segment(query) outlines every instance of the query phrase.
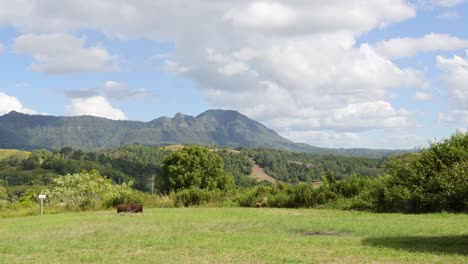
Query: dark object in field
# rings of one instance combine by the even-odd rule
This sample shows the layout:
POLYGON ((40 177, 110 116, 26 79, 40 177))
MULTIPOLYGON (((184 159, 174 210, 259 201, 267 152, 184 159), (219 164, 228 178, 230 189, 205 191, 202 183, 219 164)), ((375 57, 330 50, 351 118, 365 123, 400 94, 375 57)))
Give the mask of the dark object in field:
POLYGON ((124 212, 138 213, 142 213, 143 212, 143 208, 142 204, 121 204, 117 206, 117 213, 124 212))

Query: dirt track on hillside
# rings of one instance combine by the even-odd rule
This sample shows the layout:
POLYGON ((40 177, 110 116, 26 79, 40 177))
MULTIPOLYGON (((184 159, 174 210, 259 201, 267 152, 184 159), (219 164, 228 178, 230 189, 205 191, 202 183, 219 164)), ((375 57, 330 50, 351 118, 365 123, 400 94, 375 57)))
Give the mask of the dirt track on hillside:
POLYGON ((259 167, 258 165, 253 158, 249 158, 252 164, 252 172, 249 176, 257 180, 258 182, 263 180, 268 181, 274 183, 276 183, 276 180, 270 176, 265 172, 263 168, 259 167))

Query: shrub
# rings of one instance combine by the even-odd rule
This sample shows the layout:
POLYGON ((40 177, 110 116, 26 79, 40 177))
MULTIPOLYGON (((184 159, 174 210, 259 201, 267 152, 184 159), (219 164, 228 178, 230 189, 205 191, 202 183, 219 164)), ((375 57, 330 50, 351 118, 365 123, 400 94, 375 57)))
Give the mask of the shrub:
POLYGON ((383 209, 390 211, 400 211, 421 213, 425 212, 446 211, 464 212, 468 210, 468 160, 468 133, 455 133, 451 138, 438 142, 432 143, 428 149, 423 150, 419 153, 406 154, 395 158, 390 159, 387 163, 387 169, 391 177, 385 190, 379 194, 383 209))
POLYGON ((217 203, 219 204, 223 202, 225 197, 223 192, 219 190, 210 190, 197 188, 193 188, 185 189, 176 193, 173 193, 174 204, 177 206, 182 206, 186 207, 191 206, 197 206, 210 203, 217 203))
POLYGON ((143 199, 142 195, 130 187, 134 184, 131 182, 129 183, 124 183, 120 185, 114 185, 111 192, 108 193, 104 198, 104 205, 107 207, 114 207, 120 204, 130 204, 128 205, 142 204, 143 199))

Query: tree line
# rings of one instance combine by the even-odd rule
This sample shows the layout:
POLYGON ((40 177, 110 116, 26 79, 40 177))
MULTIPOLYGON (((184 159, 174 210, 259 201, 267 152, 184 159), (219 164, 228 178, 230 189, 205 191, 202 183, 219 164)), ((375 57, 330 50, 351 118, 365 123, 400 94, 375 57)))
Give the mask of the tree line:
MULTIPOLYGON (((97 208, 104 204, 108 206, 116 203, 135 200, 136 193, 147 199, 167 199, 165 206, 186 206, 210 203, 226 203, 239 206, 302 207, 326 207, 384 212, 396 212, 419 213, 441 211, 467 212, 468 206, 468 133, 455 133, 448 139, 431 143, 429 147, 418 152, 389 157, 384 160, 364 158, 337 157, 326 155, 315 155, 266 149, 245 149, 233 150, 195 146, 187 146, 174 152, 163 148, 132 145, 113 150, 87 152, 66 147, 55 151, 35 150, 26 159, 6 159, 0 162, 0 199, 27 204, 33 201, 40 190, 51 190, 61 202, 66 200, 77 208, 97 208), (280 181, 276 184, 255 182, 248 177, 252 170, 249 155, 280 181), (80 195, 84 200, 77 202, 65 197, 75 190, 94 190, 99 194, 80 195), (379 170, 380 174, 358 172, 364 168, 379 170), (319 187, 309 182, 319 178, 322 183, 319 187), (155 190, 156 195, 148 196, 149 190, 155 190), (85 184, 94 184, 91 188, 85 184)), ((71 197, 81 197, 77 193, 71 197)))

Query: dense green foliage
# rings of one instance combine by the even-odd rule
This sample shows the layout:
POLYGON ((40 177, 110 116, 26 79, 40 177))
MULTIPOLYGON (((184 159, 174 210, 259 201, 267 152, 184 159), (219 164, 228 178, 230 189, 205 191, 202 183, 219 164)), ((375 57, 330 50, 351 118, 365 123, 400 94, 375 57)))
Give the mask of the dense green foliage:
POLYGON ((388 188, 381 193, 379 203, 388 210, 393 211, 421 212, 442 211, 468 211, 468 133, 456 133, 451 138, 438 142, 432 143, 429 148, 423 150, 417 154, 408 154, 390 159, 387 164, 388 168, 388 173, 392 176, 388 180, 388 188))
POLYGON ((252 165, 246 154, 247 153, 230 150, 222 149, 220 150, 216 150, 216 154, 218 154, 223 160, 224 165, 224 169, 226 173, 233 176, 235 180, 235 184, 240 187, 253 187, 257 182, 253 179, 248 177, 252 172, 252 165))
POLYGON ((8 193, 6 188, 4 187, 6 186, 0 185, 0 201, 3 200, 7 200, 8 196, 8 193))
MULTIPOLYGON (((35 185, 46 186, 52 184, 55 177, 61 175, 78 173, 82 171, 97 170, 111 179, 116 183, 134 182, 133 188, 143 191, 157 193, 163 191, 161 178, 163 161, 172 151, 159 147, 149 147, 138 145, 129 145, 116 149, 89 152, 65 147, 51 152, 47 150, 33 150, 28 157, 11 162, 11 160, 0 160, 0 178, 8 188, 10 199, 15 200, 30 187, 35 185)), ((310 181, 318 178, 328 170, 334 175, 343 176, 349 171, 361 171, 377 170, 374 166, 380 162, 379 160, 354 157, 324 156, 309 154, 303 154, 267 149, 257 149, 253 150, 245 149, 241 151, 222 149, 217 149, 213 152, 222 157, 225 172, 233 176, 238 187, 253 187, 256 183, 252 178, 248 177, 252 171, 252 165, 247 156, 259 153, 266 157, 271 156, 276 157, 267 163, 262 160, 260 155, 258 159, 271 175, 283 181, 294 183, 300 180, 310 181), (287 171, 273 170, 268 166, 276 161, 279 165, 272 165, 272 169, 285 168, 280 165, 285 163, 291 165, 287 169, 292 177, 288 176, 287 171), (331 164, 340 164, 336 171, 333 166, 322 166, 322 160, 325 165, 328 159, 331 164), (314 162, 318 165, 312 168, 308 165, 300 165, 308 160, 314 162), (368 160, 367 164, 361 160, 368 160)))
POLYGON ((89 116, 63 117, 32 115, 28 115, 15 112, 0 116, 0 148, 21 149, 31 150, 36 149, 45 149, 52 150, 68 146, 78 149, 91 150, 117 148, 128 144, 157 145, 185 144, 214 145, 226 147, 264 147, 314 153, 324 153, 337 155, 383 157, 396 151, 360 149, 326 149, 295 143, 280 136, 260 123, 234 111, 224 110, 209 110, 195 117, 179 114, 172 118, 161 117, 149 122, 125 121, 119 121, 89 116))
POLYGON ((111 180, 100 175, 98 171, 92 170, 92 171, 73 174, 68 174, 54 179, 54 188, 51 193, 51 195, 63 202, 66 207, 77 210, 85 210, 101 208, 103 205, 112 206, 123 203, 137 203, 138 200, 134 191, 125 183, 121 185, 112 184, 111 180))
POLYGON ((351 157, 331 155, 321 155, 306 153, 300 153, 278 150, 262 148, 257 148, 253 149, 245 149, 244 151, 254 158, 259 165, 264 168, 267 173, 274 178, 281 181, 294 183, 311 181, 320 179, 325 172, 330 172, 337 178, 343 178, 354 172, 364 176, 377 176, 383 173, 382 164, 382 159, 358 157, 351 157))
POLYGON ((178 191, 190 188, 196 188, 212 190, 217 189, 222 190, 226 190, 233 187, 233 178, 224 171, 224 163, 221 157, 215 153, 205 148, 197 146, 190 146, 174 152, 163 161, 162 186, 163 191, 178 191))

